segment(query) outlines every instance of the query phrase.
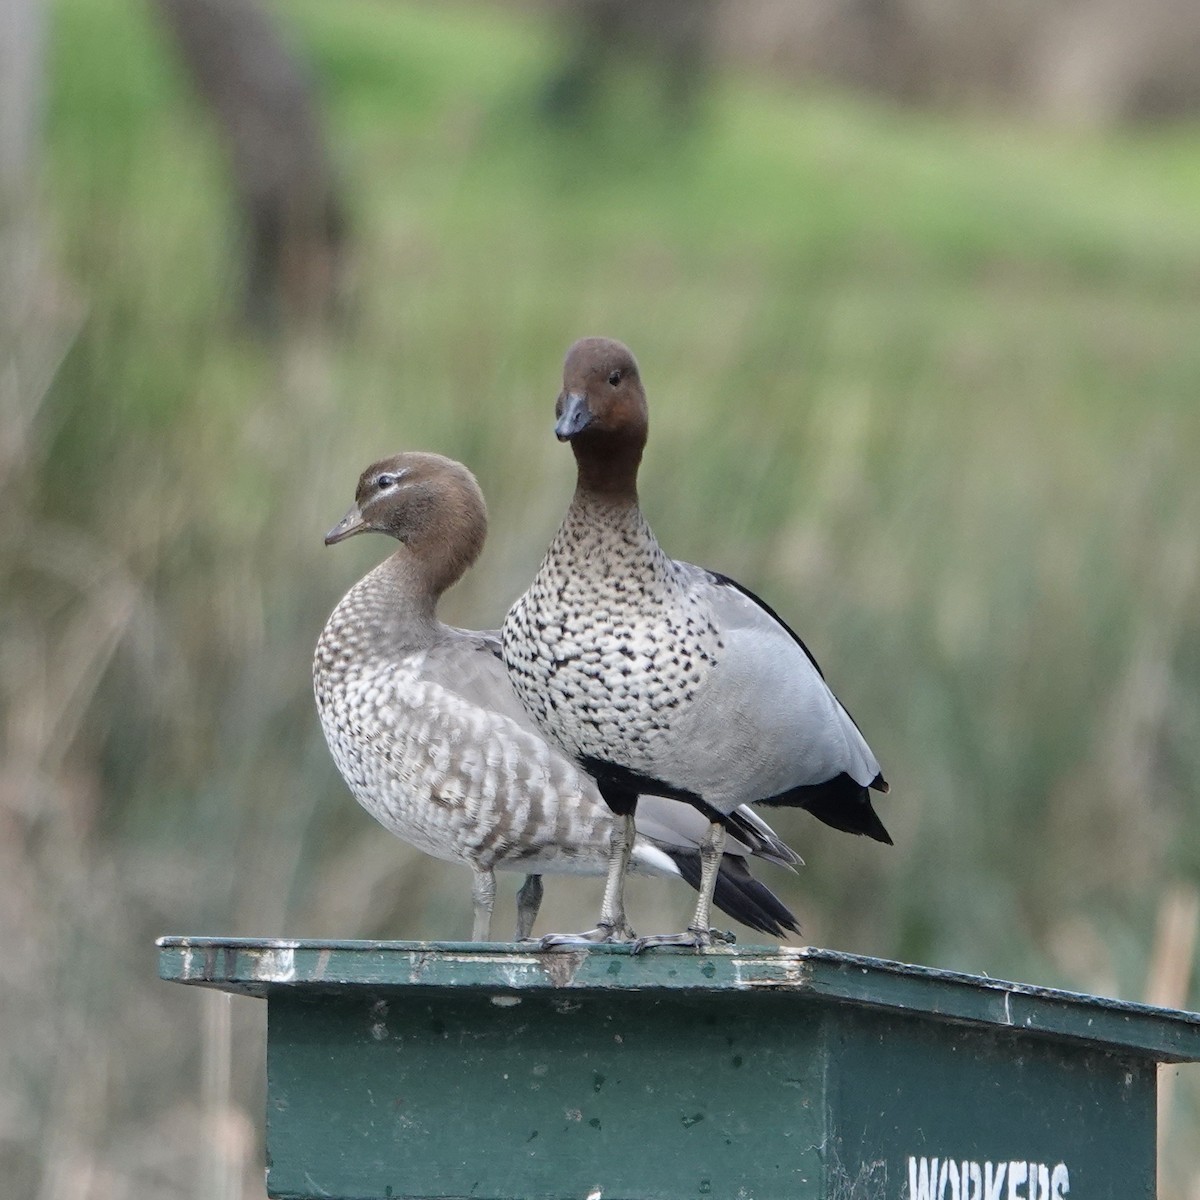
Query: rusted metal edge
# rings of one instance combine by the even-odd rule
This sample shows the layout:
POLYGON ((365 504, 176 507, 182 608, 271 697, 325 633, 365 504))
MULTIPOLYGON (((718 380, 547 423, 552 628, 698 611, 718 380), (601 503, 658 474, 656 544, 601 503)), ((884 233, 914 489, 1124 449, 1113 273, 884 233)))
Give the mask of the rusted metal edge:
POLYGON ((498 994, 556 988, 597 991, 784 992, 811 1003, 819 999, 921 1015, 925 1018, 1070 1038, 1171 1062, 1200 1061, 1200 1013, 1155 1008, 1118 1000, 812 948, 770 947, 721 948, 701 953, 660 949, 634 957, 627 946, 600 946, 588 950, 539 952, 524 945, 434 942, 307 941, 205 937, 166 937, 159 939, 159 974, 165 980, 261 997, 281 991, 409 987, 440 989, 482 989, 498 994))

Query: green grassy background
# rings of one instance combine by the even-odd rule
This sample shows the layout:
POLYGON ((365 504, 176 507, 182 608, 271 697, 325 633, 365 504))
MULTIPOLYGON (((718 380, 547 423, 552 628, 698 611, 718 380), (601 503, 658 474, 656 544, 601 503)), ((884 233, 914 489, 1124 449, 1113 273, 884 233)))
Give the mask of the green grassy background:
MULTIPOLYGON (((339 594, 387 549, 371 538, 326 551, 320 537, 348 506, 360 468, 400 447, 460 456, 478 473, 493 512, 485 559, 445 605, 448 620, 494 626, 530 576, 571 492, 571 458, 549 432, 562 350, 585 332, 622 337, 639 355, 653 410, 642 502, 669 551, 739 577, 797 626, 867 733, 894 787, 879 805, 897 846, 862 845, 793 812, 776 823, 809 863, 798 877, 766 876, 798 911, 811 943, 1142 999, 1161 907, 1200 876, 1200 140, 1194 127, 1087 136, 993 118, 923 114, 723 73, 686 137, 645 110, 645 82, 632 73, 607 115, 572 133, 540 124, 534 103, 556 55, 552 31, 533 14, 489 7, 297 0, 277 10, 314 67, 351 209, 356 255, 347 313, 335 331, 266 348, 238 332, 236 246, 220 148, 146 11, 114 0, 58 0, 53 9, 43 218, 77 334, 31 424, 25 456, 6 484, 4 627, 7 771, 22 799, 6 855, 18 950, 10 964, 13 1011, 30 1013, 30 1037, 10 1049, 17 1178, 35 1179, 49 1156, 107 1173, 112 1195, 185 1195, 203 1162, 193 1138, 196 998, 155 984, 149 938, 160 932, 457 938, 469 927, 468 880, 395 844, 355 808, 327 759, 308 692, 311 645, 339 594)), ((1186 1196, 1200 1175, 1195 1129, 1200 1082, 1181 1073, 1162 1194, 1186 1196)), ((237 1005, 232 1138, 256 1137, 259 1011, 237 1005)), ((543 929, 591 921, 599 887, 549 880, 543 929)), ((690 895, 660 884, 635 890, 634 923, 647 930, 682 918, 690 895)))

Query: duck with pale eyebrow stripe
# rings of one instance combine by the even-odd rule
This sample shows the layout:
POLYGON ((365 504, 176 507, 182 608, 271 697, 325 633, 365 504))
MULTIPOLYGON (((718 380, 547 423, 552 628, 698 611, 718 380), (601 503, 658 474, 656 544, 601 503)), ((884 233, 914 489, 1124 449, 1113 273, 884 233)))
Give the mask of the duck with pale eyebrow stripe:
MULTIPOLYGON (((569 348, 556 409, 556 436, 571 443, 577 463, 577 486, 566 516, 529 588, 509 611, 502 628, 503 655, 515 690, 540 730, 596 780, 601 794, 626 827, 618 824, 610 859, 611 878, 619 879, 628 861, 628 833, 644 793, 687 801, 713 822, 701 846, 702 874, 695 916, 686 932, 639 939, 637 945, 710 945, 709 904, 724 842, 726 815, 747 803, 801 807, 836 829, 892 842, 873 807, 869 792, 889 790, 870 748, 799 637, 762 601, 730 578, 666 556, 638 507, 637 474, 648 432, 647 405, 637 363, 624 344, 588 337, 569 348)), ((619 938, 602 913, 598 928, 585 934, 542 939, 548 945, 619 938)))
MULTIPOLYGON (((442 624, 435 615, 439 598, 475 561, 486 539, 486 506, 475 479, 461 463, 432 454, 406 453, 376 463, 361 474, 353 507, 325 538, 328 545, 368 530, 386 533, 401 542, 396 551, 355 585, 337 605, 319 639, 314 660, 314 688, 321 724, 333 758, 354 796, 385 828, 428 854, 473 869, 473 940, 489 940, 497 869, 528 873, 518 897, 517 940, 529 936, 542 898, 541 874, 604 875, 609 864, 616 823, 593 781, 539 734, 513 692, 500 657, 498 633, 459 630, 442 624)), ((801 861, 756 815, 746 810, 730 814, 731 844, 718 869, 716 904, 743 924, 778 937, 797 929, 794 916, 745 866, 750 854, 791 867, 801 861)), ((649 796, 625 853, 640 874, 681 877, 698 886, 701 875, 699 848, 708 823, 687 805, 649 796)), ((605 924, 625 938, 633 936, 625 917, 622 879, 612 878, 604 893, 605 924)))

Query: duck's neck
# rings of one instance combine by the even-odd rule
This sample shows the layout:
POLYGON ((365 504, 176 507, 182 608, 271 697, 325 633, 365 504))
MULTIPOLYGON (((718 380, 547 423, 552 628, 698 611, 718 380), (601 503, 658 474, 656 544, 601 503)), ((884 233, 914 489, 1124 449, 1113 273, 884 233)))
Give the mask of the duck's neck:
POLYGON ((601 446, 573 444, 577 466, 577 497, 583 495, 608 504, 626 503, 636 507, 638 502, 637 489, 637 478, 643 447, 635 442, 617 442, 601 446))
POLYGON ((435 640, 440 626, 435 614, 440 596, 411 552, 403 546, 355 585, 331 618, 332 624, 344 624, 348 632, 363 643, 363 651, 374 650, 389 654, 426 645, 435 640))
POLYGON ((626 541, 653 541, 653 536, 639 507, 636 491, 617 493, 597 491, 587 487, 581 481, 574 493, 564 524, 572 527, 578 537, 589 529, 605 537, 616 536, 626 541))
POLYGON ((673 565, 662 550, 637 503, 636 493, 617 496, 597 493, 581 486, 576 491, 550 552, 550 559, 572 575, 593 580, 615 578, 640 581, 644 590, 667 584, 673 577, 673 565))

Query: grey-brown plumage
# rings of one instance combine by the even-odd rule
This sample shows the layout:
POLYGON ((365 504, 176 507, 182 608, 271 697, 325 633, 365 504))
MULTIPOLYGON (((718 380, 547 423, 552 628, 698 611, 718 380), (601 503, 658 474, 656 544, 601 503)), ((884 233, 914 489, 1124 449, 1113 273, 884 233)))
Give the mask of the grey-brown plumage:
POLYGON ((644 792, 684 800, 716 820, 702 846, 704 871, 696 914, 688 933, 643 939, 640 944, 708 945, 708 896, 724 840, 723 816, 748 803, 802 806, 831 826, 891 842, 868 797, 870 789, 887 791, 877 760, 800 640, 768 606, 732 580, 665 555, 638 507, 637 474, 648 431, 647 405, 637 364, 627 347, 606 339, 588 338, 567 351, 555 433, 572 444, 579 473, 569 510, 528 590, 509 611, 502 629, 503 653, 515 690, 542 732, 596 778, 604 798, 618 814, 634 813, 644 792))
MULTIPOLYGON (((486 509, 478 486, 465 466, 437 455, 406 453, 375 463, 360 477, 355 504, 326 538, 328 544, 371 529, 398 539, 399 548, 353 587, 334 610, 318 642, 314 662, 314 687, 321 724, 334 760, 356 799, 387 829, 428 854, 473 869, 474 938, 489 937, 495 870, 520 870, 530 875, 519 901, 518 938, 529 935, 539 902, 541 873, 610 875, 604 906, 607 920, 628 937, 621 880, 611 868, 611 846, 625 830, 602 801, 594 783, 538 732, 513 692, 500 658, 498 634, 447 627, 436 618, 437 600, 477 558, 486 537, 486 509)), ((724 907, 740 920, 777 935, 795 927, 794 917, 744 869, 744 857, 752 853, 789 865, 800 860, 748 811, 734 816, 738 841, 724 868, 724 907)), ((655 799, 640 818, 650 837, 636 832, 622 852, 635 871, 698 878, 695 862, 707 823, 683 804, 655 799)))

